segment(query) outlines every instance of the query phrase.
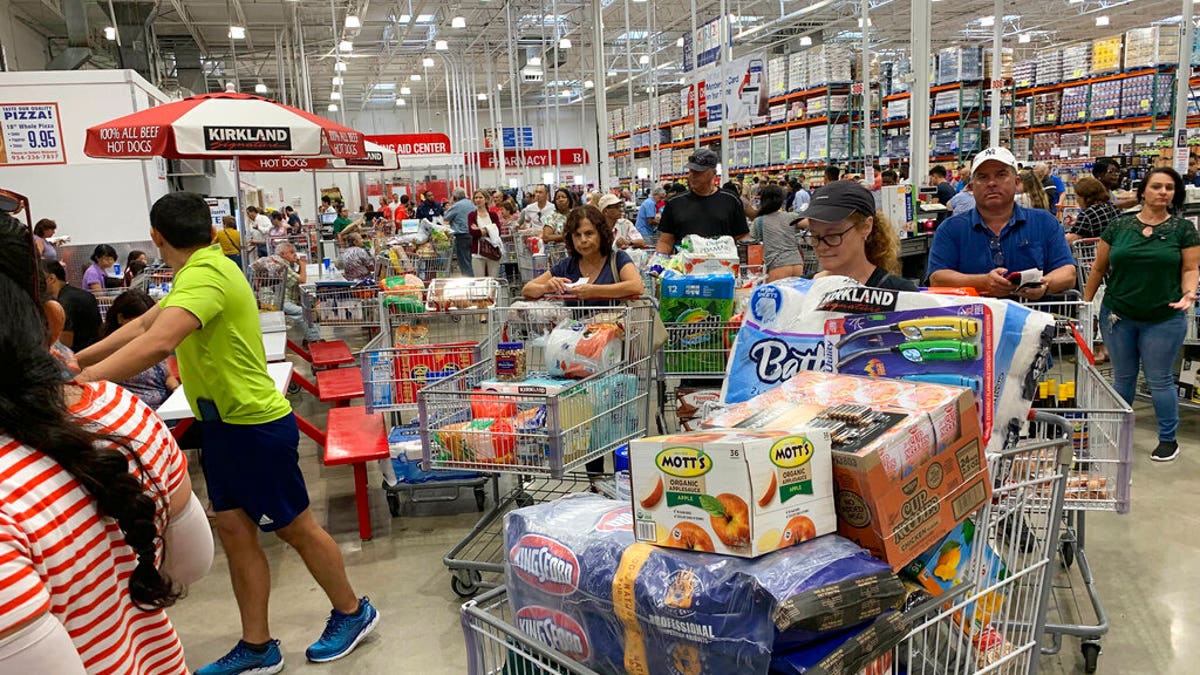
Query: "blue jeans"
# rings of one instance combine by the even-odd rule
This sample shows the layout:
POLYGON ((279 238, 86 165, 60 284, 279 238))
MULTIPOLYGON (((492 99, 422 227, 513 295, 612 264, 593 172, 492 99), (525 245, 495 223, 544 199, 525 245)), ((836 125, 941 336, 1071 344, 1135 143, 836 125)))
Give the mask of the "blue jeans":
POLYGON ((1186 317, 1184 312, 1176 312, 1172 317, 1159 322, 1147 322, 1124 319, 1111 322, 1110 317, 1115 317, 1107 307, 1102 307, 1100 315, 1100 328, 1113 368, 1113 387, 1128 404, 1133 402, 1139 365, 1143 371, 1150 389, 1154 408, 1158 423, 1158 437, 1160 441, 1174 441, 1179 421, 1179 410, 1174 367, 1186 333, 1186 317))
POLYGON ((303 326, 305 333, 305 339, 310 342, 321 341, 321 336, 319 327, 307 321, 302 307, 291 302, 285 301, 281 309, 286 318, 303 326))
POLYGON ((460 272, 464 277, 473 277, 474 273, 472 263, 471 250, 472 238, 469 233, 462 234, 454 233, 454 250, 460 272))

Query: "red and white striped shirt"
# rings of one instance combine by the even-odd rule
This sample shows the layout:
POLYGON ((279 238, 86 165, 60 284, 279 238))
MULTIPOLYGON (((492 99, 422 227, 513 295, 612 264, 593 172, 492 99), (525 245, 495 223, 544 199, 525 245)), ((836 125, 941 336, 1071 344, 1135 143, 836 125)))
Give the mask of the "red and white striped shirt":
MULTIPOLYGON (((0 433, 0 631, 11 629, 47 611, 65 626, 88 673, 138 674, 187 673, 182 645, 165 611, 144 612, 133 603, 127 583, 137 558, 114 519, 100 516, 95 500, 68 471, 44 454, 0 433)), ((127 438, 146 470, 139 473, 131 459, 129 468, 148 486, 156 482, 159 488, 159 512, 166 513, 169 494, 179 487, 187 474, 186 460, 162 420, 136 397, 115 384, 105 382, 82 385, 82 397, 70 410, 93 431, 127 438)))

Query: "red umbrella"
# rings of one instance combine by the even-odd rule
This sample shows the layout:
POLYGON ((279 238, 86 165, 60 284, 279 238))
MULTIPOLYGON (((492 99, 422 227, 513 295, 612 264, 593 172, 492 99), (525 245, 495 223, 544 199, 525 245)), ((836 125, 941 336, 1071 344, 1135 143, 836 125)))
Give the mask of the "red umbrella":
MULTIPOLYGON (((367 157, 362 133, 311 113, 257 96, 230 91, 198 95, 137 112, 88 129, 84 151, 90 157, 141 159, 160 157, 171 159, 234 159, 234 182, 240 195, 240 157, 295 157, 361 159, 367 157)), ((247 232, 239 203, 236 216, 243 241, 247 232)))
POLYGON ((145 159, 159 156, 171 159, 230 159, 242 156, 293 156, 351 158, 365 158, 364 137, 362 133, 313 114, 260 97, 232 92, 199 95, 144 110, 89 128, 84 149, 88 156, 100 158, 128 158, 145 159))

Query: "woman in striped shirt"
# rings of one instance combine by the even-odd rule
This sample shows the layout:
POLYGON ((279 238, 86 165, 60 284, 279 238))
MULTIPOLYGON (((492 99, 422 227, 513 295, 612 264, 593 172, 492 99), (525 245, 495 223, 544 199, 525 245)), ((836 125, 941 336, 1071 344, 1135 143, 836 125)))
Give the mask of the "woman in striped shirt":
POLYGON ((64 384, 66 369, 47 349, 63 326, 63 309, 42 294, 31 232, 7 214, 0 213, 0 351, 9 360, 0 378, 0 673, 186 673, 182 647, 164 608, 170 606, 190 583, 206 573, 212 558, 212 533, 192 490, 183 456, 161 419, 135 397, 113 383, 64 384))

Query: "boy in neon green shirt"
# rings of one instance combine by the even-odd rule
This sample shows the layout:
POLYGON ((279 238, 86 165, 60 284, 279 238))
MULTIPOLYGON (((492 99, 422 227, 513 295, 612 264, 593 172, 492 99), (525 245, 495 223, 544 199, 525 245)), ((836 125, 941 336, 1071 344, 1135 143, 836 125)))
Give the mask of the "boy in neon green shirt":
POLYGON ((77 354, 80 381, 125 379, 176 353, 189 405, 203 429, 203 467, 221 541, 226 552, 242 622, 242 638, 227 656, 195 672, 201 675, 231 675, 244 672, 277 673, 284 665, 277 641, 271 638, 268 622, 269 568, 258 538, 258 530, 273 532, 298 551, 334 606, 324 634, 305 652, 310 661, 331 661, 347 654, 378 624, 379 614, 366 598, 357 599, 347 578, 339 547, 312 517, 297 455, 298 429, 288 401, 276 389, 267 372, 255 297, 245 277, 215 243, 208 207, 201 196, 181 191, 163 196, 151 209, 152 238, 167 264, 177 270, 171 292, 155 307, 104 340, 77 354))

